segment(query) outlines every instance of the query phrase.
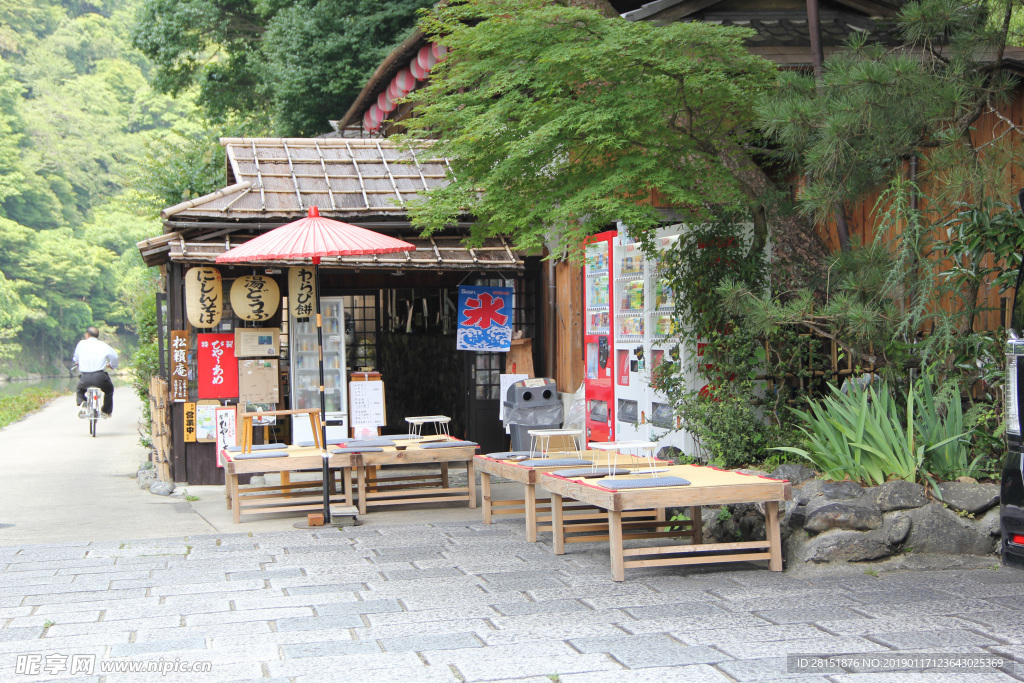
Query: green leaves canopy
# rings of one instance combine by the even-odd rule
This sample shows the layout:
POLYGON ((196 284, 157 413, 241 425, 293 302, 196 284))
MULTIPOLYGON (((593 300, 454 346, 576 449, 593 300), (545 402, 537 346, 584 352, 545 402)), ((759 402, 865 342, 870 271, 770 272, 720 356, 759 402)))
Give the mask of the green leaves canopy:
POLYGON ((328 120, 341 118, 379 62, 413 29, 417 10, 432 5, 431 0, 302 0, 293 3, 280 0, 146 0, 139 12, 132 36, 136 46, 156 65, 154 84, 160 91, 176 95, 198 85, 200 106, 216 121, 233 114, 268 113, 280 135, 310 135, 329 130, 328 120))
POLYGON ((439 8, 423 25, 424 30, 452 49, 451 57, 436 68, 429 86, 415 92, 419 117, 409 120, 410 138, 440 138, 433 151, 452 160, 452 183, 429 192, 427 201, 410 210, 416 224, 434 232, 464 213, 475 215, 474 235, 514 234, 519 248, 536 248, 549 239, 572 253, 586 236, 620 220, 640 231, 658 223, 657 210, 641 202, 655 192, 670 205, 682 208, 700 221, 732 207, 747 211, 758 195, 734 169, 745 164, 742 148, 749 139, 753 100, 776 81, 774 64, 749 54, 741 42, 749 31, 695 23, 679 23, 662 27, 605 18, 595 11, 530 2, 470 2, 439 8))

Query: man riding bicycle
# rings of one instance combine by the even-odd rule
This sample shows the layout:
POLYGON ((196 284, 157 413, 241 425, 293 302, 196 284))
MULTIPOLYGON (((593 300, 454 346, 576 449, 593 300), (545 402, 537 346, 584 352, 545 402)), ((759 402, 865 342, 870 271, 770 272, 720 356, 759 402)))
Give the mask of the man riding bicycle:
POLYGON ((105 393, 101 410, 102 418, 109 418, 112 412, 114 387, 110 378, 106 371, 107 366, 113 369, 118 367, 118 352, 107 344, 99 340, 99 331, 95 326, 89 326, 82 341, 77 344, 73 358, 80 371, 80 379, 77 387, 76 406, 82 406, 78 416, 83 417, 86 409, 85 392, 89 387, 98 387, 105 393))

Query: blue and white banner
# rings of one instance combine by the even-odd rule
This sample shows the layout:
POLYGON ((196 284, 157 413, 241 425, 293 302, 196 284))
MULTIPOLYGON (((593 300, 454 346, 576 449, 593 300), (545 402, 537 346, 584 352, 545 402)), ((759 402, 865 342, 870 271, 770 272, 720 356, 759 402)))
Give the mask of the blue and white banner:
POLYGON ((486 352, 506 352, 510 350, 513 322, 513 288, 460 286, 458 300, 457 350, 468 350, 486 352))

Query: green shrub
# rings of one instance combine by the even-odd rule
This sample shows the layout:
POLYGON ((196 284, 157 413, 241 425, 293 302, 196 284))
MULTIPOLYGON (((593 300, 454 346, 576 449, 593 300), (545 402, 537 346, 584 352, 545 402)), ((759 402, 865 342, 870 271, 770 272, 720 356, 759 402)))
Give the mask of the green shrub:
POLYGON ((982 473, 981 467, 984 456, 980 454, 971 461, 971 444, 968 436, 978 422, 977 411, 966 419, 963 413, 960 393, 955 382, 949 381, 942 385, 937 394, 932 389, 932 382, 926 380, 915 383, 913 395, 918 408, 916 426, 922 440, 929 448, 925 468, 933 477, 944 480, 952 480, 962 476, 979 477, 982 473))
POLYGON ((830 478, 836 480, 850 479, 868 485, 877 485, 894 478, 910 481, 932 481, 925 467, 926 457, 944 446, 964 437, 964 432, 930 443, 916 435, 915 406, 917 401, 912 397, 903 408, 894 400, 887 384, 881 382, 877 389, 860 387, 857 382, 850 382, 846 393, 833 385, 829 385, 832 394, 821 401, 811 402, 809 411, 794 411, 802 423, 797 426, 804 433, 806 449, 782 446, 776 450, 798 454, 810 460, 830 478))

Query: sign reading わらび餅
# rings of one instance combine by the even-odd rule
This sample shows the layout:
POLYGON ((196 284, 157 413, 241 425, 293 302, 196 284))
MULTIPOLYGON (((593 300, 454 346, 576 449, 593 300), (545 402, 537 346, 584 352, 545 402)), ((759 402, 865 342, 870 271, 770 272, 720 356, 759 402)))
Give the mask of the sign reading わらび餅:
POLYGON ((213 399, 234 398, 238 396, 238 365, 233 353, 234 335, 230 333, 224 334, 197 334, 197 351, 198 395, 200 399, 213 399))
POLYGON ((512 310, 513 288, 496 287, 459 286, 457 349, 487 352, 506 352, 510 349, 513 321, 512 310))
POLYGON ((289 268, 288 283, 289 311, 293 318, 307 318, 314 314, 315 277, 313 268, 302 266, 289 268))

